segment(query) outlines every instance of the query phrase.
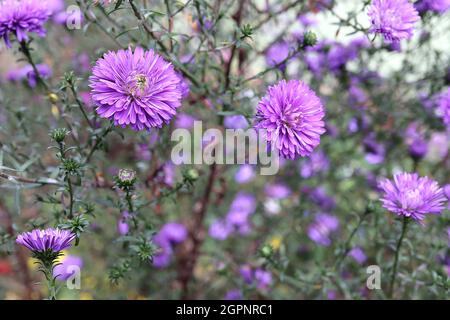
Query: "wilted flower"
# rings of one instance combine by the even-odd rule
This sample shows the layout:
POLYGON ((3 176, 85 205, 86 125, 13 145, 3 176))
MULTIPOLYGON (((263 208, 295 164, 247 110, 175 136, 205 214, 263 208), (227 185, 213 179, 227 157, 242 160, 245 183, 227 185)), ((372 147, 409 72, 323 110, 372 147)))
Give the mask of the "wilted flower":
POLYGON ((418 13, 411 2, 408 0, 373 0, 368 12, 372 25, 369 32, 382 34, 384 38, 387 42, 397 42, 403 39, 409 39, 412 37, 415 23, 420 20, 418 13))
POLYGON ((106 53, 104 57, 98 60, 93 69, 93 73, 90 78, 91 96, 97 107, 97 112, 101 117, 114 120, 115 124, 124 127, 129 125, 135 130, 159 128, 168 123, 176 113, 176 109, 181 105, 182 94, 180 84, 180 79, 170 63, 166 61, 152 50, 145 51, 138 46, 134 51, 130 49, 106 53))
POLYGON ((0 35, 4 40, 7 47, 11 47, 10 35, 14 34, 18 42, 27 41, 28 39, 28 33, 35 33, 41 37, 45 36, 46 32, 43 26, 48 19, 51 13, 48 9, 45 1, 35 0, 4 0, 0 2, 0 35))
POLYGON ((30 232, 25 232, 17 236, 16 242, 21 245, 26 247, 34 253, 44 253, 49 252, 58 253, 63 250, 68 248, 71 246, 71 242, 75 239, 76 235, 71 232, 67 230, 63 230, 50 228, 43 230, 36 229, 30 232))
POLYGON ((320 214, 316 216, 316 217, 313 223, 309 225, 307 232, 309 238, 318 244, 322 246, 329 246, 331 243, 331 237, 332 233, 339 229, 339 223, 338 219, 334 216, 327 214, 320 214))
POLYGON ((260 101, 257 109, 256 122, 255 127, 258 129, 265 129, 267 134, 266 136, 267 140, 272 147, 278 150, 281 155, 286 158, 294 159, 299 156, 308 156, 320 142, 320 135, 325 132, 323 117, 326 115, 322 104, 320 100, 310 88, 303 82, 296 80, 287 81, 282 80, 277 84, 270 87, 265 97, 260 101))
POLYGON ((379 182, 380 188, 384 191, 384 195, 381 200, 383 203, 383 207, 399 216, 409 217, 420 222, 423 220, 426 214, 439 214, 443 210, 446 199, 442 188, 440 188, 437 182, 426 177, 421 177, 416 173, 402 173, 394 175, 394 180, 385 179, 379 182))

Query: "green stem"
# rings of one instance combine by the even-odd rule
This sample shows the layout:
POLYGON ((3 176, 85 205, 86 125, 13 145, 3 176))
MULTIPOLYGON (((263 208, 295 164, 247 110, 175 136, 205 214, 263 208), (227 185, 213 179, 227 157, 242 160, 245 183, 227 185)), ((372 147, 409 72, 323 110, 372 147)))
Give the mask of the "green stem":
POLYGON ((37 82, 41 84, 47 92, 47 94, 51 92, 48 85, 44 80, 40 74, 33 59, 32 58, 28 45, 26 41, 21 41, 20 43, 20 47, 22 52, 25 56, 29 64, 32 66, 37 82))
POLYGON ((397 243, 393 268, 389 288, 389 294, 388 296, 392 299, 393 295, 396 276, 399 259, 400 254, 399 254, 401 249, 402 243, 407 231, 407 226, 409 221, 410 220, 406 217, 403 218, 402 230, 401 235, 397 243))
POLYGON ((73 211, 74 197, 72 183, 69 175, 66 176, 68 185, 69 199, 70 203, 69 204, 69 218, 72 219, 73 217, 73 211))

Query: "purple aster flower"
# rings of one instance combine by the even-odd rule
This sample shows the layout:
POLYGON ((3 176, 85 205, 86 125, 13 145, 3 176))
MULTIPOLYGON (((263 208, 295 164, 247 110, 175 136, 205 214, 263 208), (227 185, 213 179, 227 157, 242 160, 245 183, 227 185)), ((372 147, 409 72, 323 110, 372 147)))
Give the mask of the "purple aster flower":
POLYGON ((169 265, 172 257, 173 252, 172 247, 168 243, 161 240, 155 236, 154 243, 158 246, 159 250, 153 257, 153 265, 157 268, 163 268, 169 265))
POLYGON ((234 289, 230 290, 226 293, 225 300, 241 300, 243 299, 243 295, 241 291, 242 290, 237 289, 234 289))
POLYGON ((438 97, 438 103, 437 112, 438 116, 442 118, 444 123, 450 131, 450 87, 448 87, 446 92, 445 92, 438 97))
POLYGON ((246 284, 251 284, 253 281, 253 271, 251 266, 247 265, 244 265, 240 267, 239 272, 243 279, 246 284))
POLYGON ((320 142, 320 135, 325 132, 325 124, 323 120, 325 113, 323 106, 320 100, 312 90, 303 82, 296 80, 287 81, 282 80, 277 84, 270 87, 265 97, 260 101, 257 110, 255 129, 266 129, 266 137, 268 141, 274 148, 278 149, 280 154, 285 158, 294 159, 299 156, 308 156, 320 142))
POLYGON ((300 171, 300 175, 304 178, 309 178, 318 173, 328 171, 330 164, 329 160, 325 153, 321 150, 313 152, 309 158, 302 162, 299 169, 300 171))
MULTIPOLYGON (((266 56, 266 62, 269 67, 274 67, 276 66, 288 58, 290 50, 289 44, 285 41, 281 41, 274 44, 268 49, 265 56, 266 56)), ((286 63, 284 63, 277 67, 279 67, 283 71, 286 67, 286 63)))
POLYGON ((401 173, 394 175, 394 180, 385 179, 379 182, 380 188, 384 191, 384 195, 381 199, 384 208, 399 216, 410 217, 417 221, 421 222, 427 214, 439 214, 443 210, 446 199, 442 188, 440 188, 437 182, 426 177, 421 177, 416 173, 401 173))
POLYGON ((54 267, 53 271, 53 275, 56 279, 61 281, 65 281, 75 274, 75 272, 83 267, 83 260, 81 257, 77 256, 68 255, 64 257, 63 257, 62 261, 54 267))
POLYGON ((175 120, 175 124, 174 124, 176 128, 180 128, 189 129, 193 128, 194 124, 194 122, 198 119, 194 117, 185 113, 178 113, 176 116, 175 120))
POLYGON ((127 221, 129 217, 129 213, 126 211, 124 212, 123 213, 121 219, 120 218, 117 225, 117 229, 120 235, 126 235, 129 231, 129 225, 127 221))
POLYGON ((316 216, 316 217, 313 223, 308 226, 307 234, 309 238, 318 244, 322 246, 329 246, 331 243, 331 237, 332 233, 338 230, 339 226, 339 220, 334 216, 327 214, 320 214, 316 216))
POLYGON ((179 72, 177 72, 177 76, 178 76, 180 80, 179 85, 179 90, 180 88, 182 98, 186 98, 188 97, 190 92, 190 88, 189 84, 182 74, 179 72))
POLYGON ((424 138, 422 133, 417 122, 412 122, 407 128, 405 132, 405 141, 409 148, 409 152, 412 157, 419 159, 425 156, 428 150, 428 143, 424 138))
POLYGON ((182 224, 174 222, 169 222, 171 223, 166 223, 161 229, 159 233, 161 237, 163 237, 169 242, 172 244, 177 244, 183 242, 187 237, 187 231, 186 227, 182 224))
POLYGON ((231 226, 227 224, 227 222, 221 219, 217 219, 219 220, 216 220, 210 225, 208 233, 213 239, 220 240, 222 241, 227 239, 228 237, 232 232, 233 231, 231 226))
POLYGON ((450 0, 419 0, 415 5, 417 10, 421 13, 425 12, 426 11, 433 11, 439 13, 444 13, 448 10, 450 9, 450 0))
POLYGON ((359 264, 363 264, 367 259, 367 258, 362 248, 358 247, 353 247, 348 254, 351 257, 359 264))
MULTIPOLYGON (((443 190, 448 202, 448 208, 450 211, 450 184, 448 184, 444 186, 443 190)), ((450 227, 448 230, 449 240, 450 242, 450 227)))
POLYGON ((95 63, 90 80, 92 98, 97 106, 97 112, 101 117, 114 120, 115 124, 123 127, 130 126, 135 130, 159 128, 168 123, 176 113, 176 109, 181 105, 180 79, 171 64, 167 62, 152 50, 145 51, 138 46, 134 51, 130 49, 107 53, 95 63))
POLYGON ((234 177, 235 181, 239 184, 244 184, 249 182, 253 180, 255 176, 255 171, 253 166, 251 165, 245 164, 240 166, 234 177))
POLYGON ((0 37, 3 37, 7 47, 11 47, 10 35, 14 34, 19 42, 27 41, 28 37, 27 33, 35 33, 41 37, 45 36, 46 32, 43 26, 48 19, 51 13, 48 9, 46 2, 37 0, 4 0, 0 2, 0 37))
POLYGON ((272 274, 268 271, 259 268, 255 270, 254 275, 255 280, 257 284, 256 285, 258 289, 264 290, 268 288, 272 283, 272 274))
MULTIPOLYGON (((37 84, 37 78, 33 68, 30 64, 16 70, 9 71, 7 75, 7 79, 12 82, 16 82, 21 81, 26 79, 28 81, 28 85, 33 89, 37 84)), ((37 64, 36 67, 38 71, 40 76, 44 79, 49 78, 52 74, 52 70, 48 65, 44 64, 37 64)))
POLYGON ((373 164, 379 164, 383 162, 385 157, 385 146, 377 142, 374 135, 370 134, 364 138, 363 143, 366 154, 365 158, 368 163, 373 164))
POLYGON ((232 115, 230 116, 226 116, 224 119, 224 124, 225 128, 230 129, 244 129, 248 128, 248 122, 246 118, 242 115, 232 115))
POLYGON ((335 208, 336 204, 336 203, 333 197, 329 196, 326 191, 322 186, 313 189, 311 189, 307 187, 302 188, 302 191, 309 195, 310 198, 312 202, 319 206, 324 210, 331 210, 335 208))
POLYGON ((315 16, 313 14, 309 13, 305 13, 298 16, 298 20, 304 27, 308 27, 313 26, 317 24, 317 20, 315 16))
POLYGON ((17 236, 16 242, 21 245, 26 247, 34 253, 39 253, 52 252, 57 253, 61 251, 70 247, 72 242, 76 237, 76 235, 68 230, 63 230, 50 228, 43 230, 36 229, 30 232, 25 232, 17 236))
POLYGON ((288 197, 292 194, 292 190, 285 184, 283 183, 274 183, 266 186, 264 191, 267 197, 275 199, 284 199, 288 197))
POLYGON ((409 39, 412 37, 415 23, 420 20, 418 13, 411 2, 407 0, 373 0, 371 6, 369 7, 368 14, 372 25, 369 32, 382 34, 384 38, 387 42, 397 42, 403 39, 409 39))

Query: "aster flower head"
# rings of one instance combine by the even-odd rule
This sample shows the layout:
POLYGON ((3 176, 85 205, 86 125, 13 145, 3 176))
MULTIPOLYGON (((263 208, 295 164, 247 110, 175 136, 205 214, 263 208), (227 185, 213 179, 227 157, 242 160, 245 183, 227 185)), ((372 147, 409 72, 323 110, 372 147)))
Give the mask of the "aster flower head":
POLYGON ((379 187, 384 191, 384 195, 381 199, 384 208, 395 214, 413 219, 417 221, 422 221, 427 214, 439 214, 443 210, 446 199, 442 188, 440 188, 437 182, 427 177, 421 177, 416 173, 400 173, 395 175, 393 180, 385 179, 379 182, 379 187))
POLYGON ((63 250, 68 248, 71 246, 71 242, 76 238, 76 235, 68 230, 63 230, 51 228, 43 230, 36 229, 30 232, 25 232, 19 235, 16 240, 17 243, 29 249, 34 253, 48 253, 46 252, 58 253, 63 250))
POLYGON ((51 12, 48 8, 46 1, 34 0, 4 0, 0 2, 0 37, 3 37, 7 47, 11 47, 11 42, 10 38, 11 34, 15 35, 16 39, 20 42, 28 40, 28 33, 35 33, 39 36, 43 37, 46 33, 44 25, 50 16, 51 12))
POLYGON ((408 0, 373 0, 371 6, 369 7, 368 14, 372 25, 369 32, 382 34, 384 38, 387 42, 398 42, 403 39, 409 39, 412 37, 415 23, 420 20, 419 14, 412 3, 408 0))
POLYGON ((136 130, 159 128, 168 123, 176 113, 176 109, 181 105, 182 92, 179 77, 171 64, 167 62, 152 50, 145 51, 138 46, 134 51, 130 48, 126 50, 120 50, 116 52, 109 52, 99 59, 94 67, 90 78, 91 96, 97 107, 97 112, 101 117, 113 120, 115 124, 124 127, 129 126, 136 130))
POLYGON ((320 135, 325 132, 325 124, 323 120, 325 113, 323 106, 320 100, 312 90, 303 82, 296 80, 291 80, 287 82, 283 80, 276 85, 269 87, 267 94, 259 103, 257 110, 255 129, 266 129, 266 138, 272 148, 277 149, 282 156, 286 158, 293 159, 310 155, 320 142, 320 135))
POLYGON ((307 232, 309 238, 315 242, 319 245, 324 246, 329 246, 331 243, 331 235, 339 229, 339 220, 334 216, 327 214, 320 214, 316 216, 316 217, 313 223, 309 225, 307 232))

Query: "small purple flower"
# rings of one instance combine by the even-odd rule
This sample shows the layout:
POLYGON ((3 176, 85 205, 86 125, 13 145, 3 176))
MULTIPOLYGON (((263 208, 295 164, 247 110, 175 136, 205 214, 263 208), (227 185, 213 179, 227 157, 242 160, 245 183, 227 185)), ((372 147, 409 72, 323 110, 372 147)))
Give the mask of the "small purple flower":
POLYGON ((174 222, 170 222, 170 223, 165 224, 160 230, 159 234, 172 244, 177 244, 183 242, 187 237, 187 231, 186 227, 182 224, 174 222))
POLYGON ((419 0, 415 5, 417 10, 421 13, 425 12, 426 11, 433 11, 441 14, 446 12, 446 11, 450 10, 450 0, 419 0))
POLYGON ((255 129, 266 129, 266 136, 267 140, 271 146, 279 150, 279 152, 284 158, 294 159, 300 156, 309 156, 312 152, 320 143, 320 137, 325 131, 325 124, 323 120, 325 113, 323 106, 320 100, 312 90, 303 82, 296 80, 287 81, 282 80, 277 84, 268 88, 267 94, 259 103, 257 110, 255 129))
POLYGON ((224 124, 225 128, 230 129, 244 129, 248 128, 249 125, 247 119, 242 115, 232 115, 230 116, 226 116, 224 119, 224 124))
POLYGON ((412 157, 419 159, 425 156, 428 150, 428 143, 424 138, 419 126, 417 122, 412 122, 407 128, 405 132, 405 141, 409 148, 409 152, 412 157))
MULTIPOLYGON (((444 186, 443 190, 448 202, 448 208, 450 211, 450 184, 448 184, 444 186)), ((448 230, 449 240, 450 242, 450 227, 448 230)))
POLYGON ((257 284, 256 285, 258 289, 265 290, 272 284, 272 274, 268 271, 259 268, 255 270, 254 275, 255 280, 257 284))
POLYGON ((75 272, 83 267, 83 260, 81 257, 77 256, 68 255, 64 257, 63 257, 62 261, 54 267, 53 271, 53 275, 56 279, 61 281, 65 281, 75 274, 75 272))
POLYGON ((448 87, 446 91, 438 97, 438 103, 437 112, 438 116, 442 118, 444 123, 450 131, 450 87, 448 87))
POLYGON ((379 164, 383 162, 385 157, 385 148, 383 144, 377 142, 374 135, 370 134, 364 138, 363 142, 366 154, 365 158, 368 163, 373 164, 379 164))
POLYGON ((311 201, 317 205, 324 210, 328 211, 334 209, 336 205, 334 198, 327 193, 324 187, 320 186, 319 187, 312 189, 306 187, 301 190, 310 196, 311 201))
POLYGON ((416 173, 402 173, 394 175, 394 180, 385 179, 379 182, 380 188, 385 192, 381 199, 384 208, 400 216, 409 217, 417 221, 421 222, 427 214, 440 214, 443 209, 446 199, 442 188, 440 188, 437 182, 426 177, 421 177, 416 173))
POLYGON ((219 220, 216 220, 210 225, 208 234, 214 239, 222 241, 227 239, 228 237, 232 232, 233 231, 231 226, 227 224, 227 222, 221 219, 217 219, 219 220))
POLYGON ((292 190, 285 184, 283 183, 274 183, 266 186, 264 190, 267 197, 274 199, 284 199, 288 197, 292 194, 292 190))
POLYGON ((188 97, 190 92, 190 88, 189 84, 182 74, 179 72, 177 72, 177 76, 178 76, 180 80, 179 84, 179 88, 181 92, 181 95, 183 99, 188 97))
POLYGON ((76 235, 68 230, 63 230, 51 228, 43 230, 36 229, 30 232, 25 232, 17 236, 16 242, 21 245, 26 247, 34 253, 44 253, 49 251, 52 252, 57 253, 61 251, 70 247, 72 242, 76 237, 76 235))
POLYGON ((317 24, 317 20, 313 14, 309 13, 305 13, 298 16, 298 20, 304 27, 308 27, 313 26, 317 24))
POLYGON ((170 222, 165 224, 160 230, 153 238, 153 242, 159 247, 159 252, 153 256, 153 265, 158 268, 162 268, 167 266, 170 262, 173 254, 174 246, 186 240, 187 236, 187 230, 185 226, 179 223, 174 222, 170 222))
POLYGON ((331 243, 331 237, 332 233, 338 230, 339 226, 339 220, 334 216, 327 214, 320 214, 316 216, 316 217, 313 223, 308 226, 307 234, 309 238, 318 244, 322 246, 329 246, 331 243))
POLYGON ((225 300, 241 300, 243 299, 243 295, 241 291, 242 290, 237 289, 234 289, 230 290, 226 293, 225 300))
POLYGON ((124 212, 123 212, 122 216, 119 220, 117 224, 117 229, 119 234, 122 235, 126 235, 129 231, 129 225, 127 221, 129 217, 129 213, 126 211, 124 212))
POLYGON ((253 281, 253 271, 251 266, 247 265, 244 265, 240 267, 239 272, 243 279, 246 284, 251 284, 253 281))
POLYGON ((185 113, 178 113, 176 116, 174 126, 175 124, 175 128, 191 129, 194 125, 194 122, 198 119, 193 116, 189 115, 185 113))
POLYGON ((255 176, 255 171, 252 165, 245 164, 240 166, 236 173, 234 177, 235 181, 239 184, 244 184, 249 182, 253 180, 255 176))
POLYGON ((91 77, 89 78, 92 98, 97 106, 97 113, 103 118, 114 120, 115 124, 123 127, 130 126, 135 130, 159 128, 168 123, 176 113, 176 109, 181 105, 182 93, 180 87, 180 79, 172 65, 166 61, 152 50, 145 51, 138 46, 134 51, 130 49, 107 53, 97 61, 93 68, 91 77))
POLYGON ((309 178, 319 173, 328 171, 330 164, 329 160, 325 153, 321 150, 312 153, 310 158, 304 160, 301 164, 299 169, 300 175, 304 178, 309 178))
POLYGON ((369 7, 368 14, 372 25, 369 32, 382 34, 384 38, 387 42, 398 42, 403 39, 409 39, 413 36, 414 26, 420 19, 418 13, 411 2, 407 0, 373 0, 371 6, 369 7))
MULTIPOLYGON (((9 71, 7 75, 7 79, 12 82, 16 82, 24 80, 27 80, 30 87, 33 88, 37 85, 37 78, 33 68, 30 64, 16 70, 9 71)), ((52 71, 50 67, 46 64, 37 64, 36 67, 40 76, 44 79, 48 78, 52 75, 52 71)))
POLYGON ((284 63, 280 65, 279 64, 281 63, 288 58, 290 50, 289 44, 285 41, 281 41, 274 44, 267 50, 266 55, 266 62, 269 67, 274 67, 278 65, 280 66, 277 66, 282 70, 286 69, 286 63, 284 63))
POLYGON ((351 257, 359 264, 363 264, 367 259, 367 258, 362 248, 358 247, 353 247, 348 254, 351 257))
POLYGON ((44 28, 44 24, 48 19, 51 13, 48 9, 46 2, 38 0, 4 0, 0 2, 0 35, 4 40, 7 47, 11 47, 10 35, 14 34, 18 42, 27 41, 28 39, 28 33, 35 33, 41 37, 45 36, 46 32, 44 28))

